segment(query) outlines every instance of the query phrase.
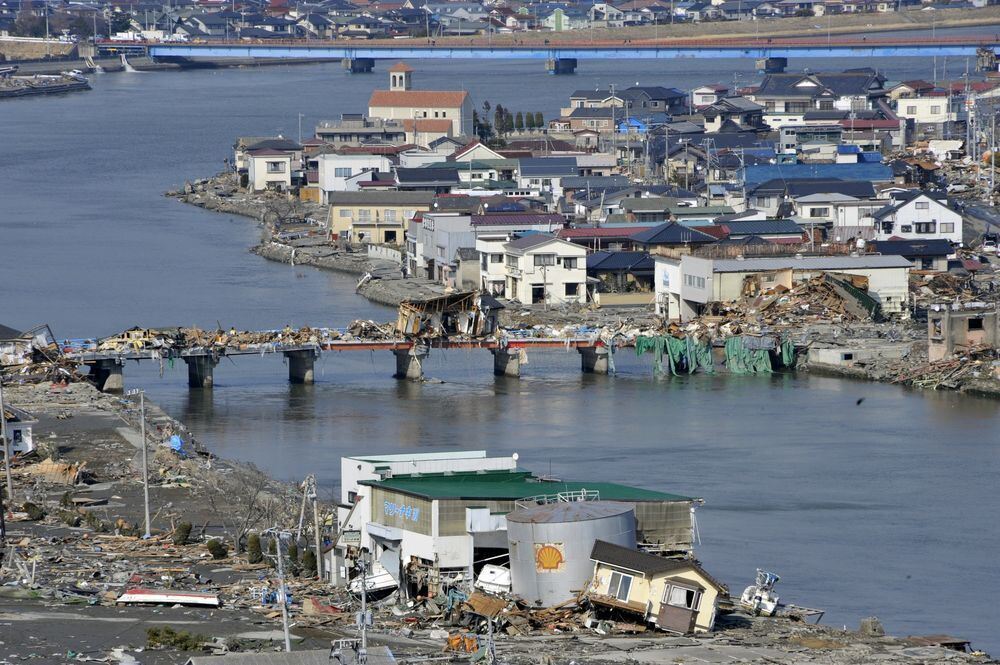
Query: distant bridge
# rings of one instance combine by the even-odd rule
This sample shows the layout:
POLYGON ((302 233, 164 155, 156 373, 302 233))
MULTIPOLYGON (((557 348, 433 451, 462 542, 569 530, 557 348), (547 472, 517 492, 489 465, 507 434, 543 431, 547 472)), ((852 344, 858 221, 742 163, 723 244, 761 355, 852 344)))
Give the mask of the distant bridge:
MULTIPOLYGON (((390 41, 306 40, 215 41, 206 43, 157 43, 144 46, 151 57, 170 60, 284 59, 342 60, 351 71, 371 71, 375 59, 524 59, 545 60, 553 73, 572 73, 578 59, 619 59, 623 60, 695 58, 845 58, 949 56, 954 57, 975 57, 980 49, 994 49, 999 43, 995 34, 975 36, 908 37, 902 36, 869 38, 855 36, 819 35, 797 38, 750 39, 720 38, 715 39, 598 41, 587 40, 583 34, 579 40, 554 44, 492 44, 480 36, 466 44, 452 38, 443 41, 410 39, 390 41)), ((124 43, 101 43, 102 48, 128 48, 124 43)))

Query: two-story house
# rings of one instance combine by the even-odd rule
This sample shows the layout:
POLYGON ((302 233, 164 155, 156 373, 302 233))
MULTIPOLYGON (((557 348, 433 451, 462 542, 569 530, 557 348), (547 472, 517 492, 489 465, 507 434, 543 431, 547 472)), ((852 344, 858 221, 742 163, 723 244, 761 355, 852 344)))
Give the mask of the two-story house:
POLYGON ((582 304, 587 302, 586 248, 548 234, 537 233, 519 237, 504 244, 505 297, 526 304, 553 304, 576 303, 582 304))
POLYGON ((329 207, 328 224, 331 234, 337 237, 346 237, 354 243, 402 244, 408 221, 421 212, 430 211, 434 196, 432 192, 376 191, 334 191, 328 195, 329 207))
POLYGON ((773 127, 780 127, 789 124, 803 124, 805 113, 814 110, 868 110, 873 108, 872 98, 882 94, 885 78, 869 67, 838 72, 778 73, 767 74, 759 87, 747 96, 764 107, 764 122, 773 127))
POLYGON ((875 240, 904 239, 931 239, 938 238, 947 240, 954 246, 961 246, 963 242, 963 216, 951 206, 944 193, 934 195, 930 192, 916 190, 908 193, 898 195, 892 202, 874 213, 875 240))

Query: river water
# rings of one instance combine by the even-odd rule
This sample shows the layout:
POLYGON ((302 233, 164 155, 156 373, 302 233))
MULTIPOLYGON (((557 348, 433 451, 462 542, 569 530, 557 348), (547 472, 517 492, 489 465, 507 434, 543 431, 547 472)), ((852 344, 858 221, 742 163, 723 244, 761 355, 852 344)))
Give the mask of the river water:
MULTIPOLYGON (((327 494, 335 492, 340 456, 359 452, 483 448, 494 454, 519 453, 525 467, 567 478, 615 481, 701 497, 699 554, 710 571, 740 590, 759 566, 779 572, 784 600, 826 609, 829 624, 855 626, 861 617, 876 614, 893 634, 948 632, 966 636, 982 647, 1000 653, 994 600, 1000 590, 994 561, 1000 546, 996 481, 1000 467, 1000 413, 997 402, 812 376, 654 378, 648 360, 619 354, 617 377, 582 376, 576 353, 533 353, 520 381, 492 377, 490 354, 470 351, 432 354, 425 373, 438 380, 419 385, 393 380, 390 352, 326 354, 317 366, 316 386, 289 386, 280 357, 242 358, 217 367, 215 391, 188 392, 184 367, 128 366, 125 381, 148 389, 150 396, 220 454, 250 460, 279 477, 292 480, 314 471, 327 494)), ((356 318, 390 319, 393 312, 357 297, 349 277, 264 261, 246 251, 260 233, 250 221, 184 206, 161 195, 163 191, 220 169, 236 135, 297 135, 300 112, 304 135, 317 121, 363 110, 372 89, 385 86, 385 63, 371 76, 351 76, 332 65, 95 76, 93 91, 72 96, 16 100, 0 106, 0 285, 4 324, 20 327, 49 322, 60 337, 105 335, 135 324, 259 327, 344 324, 356 318)), ((540 62, 416 62, 416 87, 471 90, 475 99, 553 117, 573 89, 601 85, 661 84, 689 89, 705 82, 753 82, 751 61, 687 59, 660 63, 583 62, 574 77, 547 77, 540 62)), ((916 59, 866 60, 897 80, 932 77, 932 63, 916 59)), ((812 69, 859 66, 862 62, 801 62, 812 69)))

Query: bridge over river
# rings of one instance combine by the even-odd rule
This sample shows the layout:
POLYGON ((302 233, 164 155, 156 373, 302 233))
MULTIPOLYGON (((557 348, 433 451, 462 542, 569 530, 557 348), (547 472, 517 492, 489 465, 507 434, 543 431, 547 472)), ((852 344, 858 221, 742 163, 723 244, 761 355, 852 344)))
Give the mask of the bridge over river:
POLYGON ((189 386, 193 388, 212 388, 214 381, 214 369, 223 358, 263 356, 279 353, 286 358, 290 383, 313 384, 315 362, 325 352, 391 351, 396 357, 396 378, 418 380, 423 378, 422 363, 432 349, 480 349, 490 351, 494 357, 494 374, 515 377, 520 376, 521 359, 528 350, 577 350, 581 357, 581 367, 584 372, 608 374, 610 350, 597 334, 571 337, 527 337, 523 331, 511 330, 495 336, 479 338, 455 337, 430 338, 328 339, 305 342, 216 345, 179 348, 124 344, 118 349, 100 348, 106 346, 90 340, 66 340, 59 343, 64 359, 89 366, 91 378, 103 392, 121 392, 124 388, 124 368, 129 361, 146 361, 169 362, 180 359, 187 365, 189 386))
POLYGON ((155 59, 181 62, 216 61, 231 59, 287 59, 340 60, 353 72, 371 72, 376 59, 470 59, 477 60, 526 59, 543 60, 551 74, 573 74, 579 60, 596 59, 757 58, 779 67, 788 58, 869 58, 883 56, 923 57, 991 55, 1000 40, 985 27, 984 34, 909 37, 904 34, 869 38, 856 35, 817 35, 793 38, 720 38, 698 39, 589 40, 583 35, 579 40, 525 44, 493 44, 486 38, 478 37, 466 43, 456 39, 444 41, 411 39, 370 41, 352 40, 214 40, 201 43, 143 43, 102 42, 97 45, 103 52, 143 52, 155 59))

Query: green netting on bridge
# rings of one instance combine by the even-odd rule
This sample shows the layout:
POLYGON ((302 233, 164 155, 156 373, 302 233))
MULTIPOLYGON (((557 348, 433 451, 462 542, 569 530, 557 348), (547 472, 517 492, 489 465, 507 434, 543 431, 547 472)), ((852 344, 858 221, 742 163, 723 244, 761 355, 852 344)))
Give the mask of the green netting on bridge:
POLYGON ((772 373, 772 367, 769 349, 763 348, 750 348, 746 343, 743 337, 736 336, 725 339, 725 355, 727 367, 731 373, 742 375, 764 373, 772 373))
POLYGON ((654 357, 654 367, 656 372, 660 373, 664 371, 663 358, 667 357, 667 369, 671 375, 678 375, 683 373, 692 374, 699 368, 708 373, 714 372, 711 346, 708 340, 697 342, 689 337, 681 338, 670 336, 637 336, 636 341, 636 354, 652 353, 654 357))

